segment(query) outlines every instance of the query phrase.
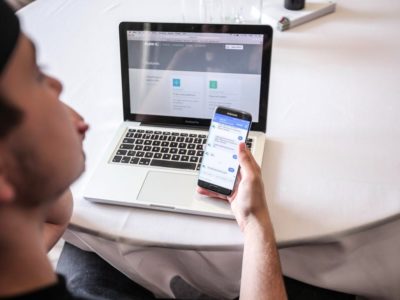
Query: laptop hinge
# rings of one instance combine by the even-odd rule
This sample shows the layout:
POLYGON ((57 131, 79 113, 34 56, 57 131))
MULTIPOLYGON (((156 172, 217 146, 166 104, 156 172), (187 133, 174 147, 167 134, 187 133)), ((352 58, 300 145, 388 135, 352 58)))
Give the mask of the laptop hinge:
POLYGON ((184 125, 174 125, 162 123, 140 122, 140 126, 146 126, 161 127, 166 128, 181 129, 200 130, 204 131, 205 129, 206 131, 210 128, 207 126, 202 126, 184 125))

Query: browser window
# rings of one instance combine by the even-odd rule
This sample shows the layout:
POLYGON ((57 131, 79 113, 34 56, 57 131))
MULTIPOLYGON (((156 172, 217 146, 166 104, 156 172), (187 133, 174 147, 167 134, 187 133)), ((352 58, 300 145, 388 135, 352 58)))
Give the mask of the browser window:
POLYGON ((210 119, 216 107, 221 106, 230 107, 247 111, 251 113, 254 121, 258 122, 259 105, 260 99, 263 35, 259 34, 198 33, 143 31, 128 31, 128 54, 131 113, 137 114, 210 119))

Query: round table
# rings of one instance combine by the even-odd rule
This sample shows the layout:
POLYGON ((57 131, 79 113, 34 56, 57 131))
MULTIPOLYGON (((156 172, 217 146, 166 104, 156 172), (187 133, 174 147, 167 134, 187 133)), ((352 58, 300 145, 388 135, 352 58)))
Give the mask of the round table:
MULTIPOLYGON (((398 99, 400 93, 400 2, 394 0, 366 1, 337 1, 336 12, 287 31, 274 33, 266 141, 262 170, 266 188, 267 199, 285 274, 316 285, 366 296, 399 297, 400 262, 395 258, 400 249, 400 103, 398 99)), ((82 114, 91 126, 84 145, 87 156, 87 170, 72 188, 74 199, 74 213, 65 239, 87 250, 94 251, 135 281, 163 297, 173 296, 169 284, 171 278, 178 275, 198 289, 213 296, 227 298, 237 296, 239 289, 243 236, 234 221, 212 218, 90 203, 82 198, 84 187, 123 117, 118 34, 118 24, 122 21, 152 21, 169 22, 190 21, 182 13, 182 0, 102 0, 92 1, 38 0, 18 12, 25 31, 38 46, 38 59, 47 72, 61 79, 64 85, 63 100, 82 114)), ((193 14, 198 17, 199 1, 193 0, 193 14)), ((264 23, 268 13, 264 5, 264 23)))

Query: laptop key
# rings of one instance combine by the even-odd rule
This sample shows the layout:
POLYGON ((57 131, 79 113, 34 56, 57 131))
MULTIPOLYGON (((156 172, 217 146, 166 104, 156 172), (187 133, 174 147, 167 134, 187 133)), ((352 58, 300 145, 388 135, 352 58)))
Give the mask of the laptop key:
POLYGON ((179 133, 175 132, 172 132, 171 135, 174 136, 179 136, 179 133))
POLYGON ((166 153, 166 155, 165 153, 162 157, 162 159, 169 160, 171 158, 171 154, 166 153))
POLYGON ((196 145, 194 144, 188 144, 187 149, 195 149, 196 145))
POLYGON ((145 131, 141 129, 138 129, 137 132, 140 133, 144 133, 145 131))
POLYGON ((168 136, 166 135, 160 135, 159 138, 160 141, 164 141, 167 140, 168 136))
POLYGON ((179 150, 178 154, 183 155, 185 155, 187 152, 187 150, 183 149, 179 149, 179 150))
POLYGON ((145 133, 150 134, 154 133, 153 132, 152 130, 146 130, 145 133))
POLYGON ((185 155, 184 155, 182 156, 181 157, 181 161, 188 161, 189 160, 189 156, 185 155))
POLYGON ((193 142, 193 138, 189 137, 188 136, 185 140, 186 143, 192 143, 193 142))
POLYGON ((151 160, 147 158, 141 158, 139 162, 139 165, 149 165, 151 160))
POLYGON ((165 147, 169 146, 169 142, 165 141, 161 143, 161 147, 165 147))
POLYGON ((136 152, 137 151, 128 151, 127 155, 130 156, 135 156, 136 152))
POLYGON ((129 129, 128 132, 136 132, 136 129, 129 129))
POLYGON ((168 153, 169 152, 169 148, 163 147, 165 148, 161 148, 161 153, 168 153))
POLYGON ((170 147, 172 147, 176 148, 178 145, 178 143, 176 142, 171 142, 170 145, 170 147))
POLYGON ((134 137, 134 133, 132 132, 128 132, 125 136, 125 137, 130 138, 134 137))
POLYGON ((126 156, 124 156, 121 160, 120 162, 123 163, 129 163, 131 158, 132 157, 126 156))
POLYGON ((184 142, 185 138, 183 137, 177 137, 176 142, 177 142, 179 143, 184 142))
POLYGON ((175 155, 177 154, 173 155, 172 156, 171 160, 179 161, 178 160, 180 159, 180 155, 175 155))
POLYGON ((196 146, 197 151, 198 150, 203 150, 203 145, 199 144, 196 146))
POLYGON ((202 139, 200 138, 195 138, 193 142, 196 144, 202 144, 202 139))
POLYGON ((121 149, 128 150, 132 150, 134 146, 135 145, 127 144, 121 144, 119 148, 121 149))
POLYGON ((196 155, 201 157, 202 155, 203 157, 204 151, 203 150, 199 150, 199 152, 198 150, 196 155))
POLYGON ((130 144, 134 144, 135 140, 136 139, 126 138, 124 140, 123 138, 123 143, 130 144))
POLYGON ((144 143, 144 145, 151 145, 152 143, 152 141, 150 140, 145 140, 144 143))
POLYGON ((162 134, 162 131, 156 131, 153 133, 158 134, 162 134))
POLYGON ((162 143, 159 141, 153 141, 152 144, 154 146, 158 146, 162 143))
POLYGON ((189 134, 189 137, 193 138, 198 136, 196 135, 198 134, 189 134))
POLYGON ((144 143, 144 141, 145 140, 137 139, 135 143, 140 145, 144 143))
POLYGON ((143 150, 143 146, 141 145, 136 145, 134 149, 137 150, 143 150))
POLYGON ((201 164, 197 164, 196 169, 198 172, 200 170, 201 164))
POLYGON ((174 154, 176 154, 178 151, 178 149, 176 148, 170 148, 169 153, 174 154))
POLYGON ((143 157, 145 153, 141 151, 139 151, 136 153, 136 157, 143 157))
POLYGON ((196 150, 188 150, 187 154, 191 156, 194 156, 196 154, 196 150))
POLYGON ((152 159, 150 164, 151 166, 166 167, 170 168, 187 169, 195 170, 197 164, 193 163, 179 161, 167 160, 169 161, 164 160, 152 159))
POLYGON ((143 151, 147 152, 152 150, 150 149, 153 147, 149 146, 145 146, 143 149, 143 151))
POLYGON ((117 156, 119 155, 115 156, 114 157, 112 161, 115 162, 120 162, 122 158, 122 156, 117 156))
POLYGON ((136 138, 141 138, 142 136, 142 134, 141 133, 137 133, 133 136, 136 138))
POLYGON ((154 155, 154 159, 155 157, 157 159, 162 157, 162 154, 160 153, 155 153, 154 155))
POLYGON ((159 152, 161 148, 159 147, 153 147, 152 150, 152 152, 159 152))
POLYGON ((121 149, 117 151, 116 154, 119 155, 126 155, 127 151, 128 150, 121 150, 121 149))
POLYGON ((180 136, 187 137, 189 135, 186 133, 180 133, 180 136))
POLYGON ((134 157, 130 160, 130 164, 138 164, 139 160, 139 158, 135 157, 134 157))
POLYGON ((152 158, 154 154, 153 152, 147 152, 146 154, 145 152, 145 157, 148 158, 152 158))
POLYGON ((190 162, 198 162, 198 157, 194 156, 190 157, 190 162))
POLYGON ((180 148, 184 148, 182 149, 186 148, 186 143, 179 143, 178 147, 180 148))

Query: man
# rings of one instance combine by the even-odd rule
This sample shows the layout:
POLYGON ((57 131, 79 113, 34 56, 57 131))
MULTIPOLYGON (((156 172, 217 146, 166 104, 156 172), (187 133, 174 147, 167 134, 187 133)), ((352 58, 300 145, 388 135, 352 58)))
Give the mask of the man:
MULTIPOLYGON (((0 1, 0 37, 1 41, 0 60, 0 271, 0 297, 20 297, 17 299, 75 299, 66 288, 63 277, 55 274, 46 256, 46 251, 60 232, 60 228, 48 232, 49 221, 61 224, 67 223, 59 220, 69 216, 68 202, 71 200, 66 191, 71 183, 81 174, 84 168, 84 155, 82 151, 82 138, 88 126, 58 99, 62 89, 61 84, 56 80, 42 73, 36 63, 34 46, 26 36, 19 32, 18 20, 7 5, 0 1)), ((241 167, 240 182, 234 195, 228 198, 239 225, 245 236, 241 292, 241 299, 282 299, 286 298, 272 226, 269 218, 259 167, 243 143, 239 149, 239 160, 241 167)), ((205 190, 199 189, 200 193, 217 196, 205 190)))

